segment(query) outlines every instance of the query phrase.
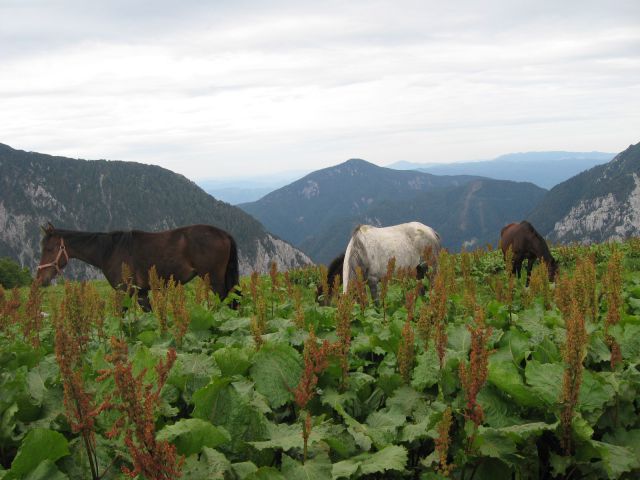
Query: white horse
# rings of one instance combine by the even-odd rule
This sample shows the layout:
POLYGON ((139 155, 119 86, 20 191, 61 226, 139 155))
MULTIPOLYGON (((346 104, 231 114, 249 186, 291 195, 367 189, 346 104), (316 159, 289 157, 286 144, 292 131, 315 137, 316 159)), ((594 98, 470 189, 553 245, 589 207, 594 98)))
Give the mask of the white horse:
POLYGON ((389 259, 396 257, 396 268, 415 268, 425 260, 422 256, 426 248, 431 247, 433 258, 436 264, 441 246, 439 234, 430 227, 418 222, 411 222, 392 226, 380 228, 368 225, 360 225, 354 231, 346 250, 343 268, 343 292, 347 292, 350 280, 356 278, 356 268, 360 267, 363 275, 369 286, 373 298, 377 300, 377 284, 386 273, 389 259))

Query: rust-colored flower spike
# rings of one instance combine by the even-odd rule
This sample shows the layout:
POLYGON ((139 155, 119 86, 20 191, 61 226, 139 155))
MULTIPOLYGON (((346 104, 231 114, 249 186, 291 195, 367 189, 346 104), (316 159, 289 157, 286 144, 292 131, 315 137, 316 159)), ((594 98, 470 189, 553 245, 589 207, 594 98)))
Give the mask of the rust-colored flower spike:
POLYGON ((285 271, 283 275, 284 277, 284 283, 287 295, 288 295, 290 299, 294 294, 294 286, 291 280, 289 271, 285 271))
POLYGON ((294 314, 294 322, 297 328, 303 329, 305 325, 305 320, 304 305, 302 299, 302 290, 296 286, 292 288, 292 293, 295 313, 294 314))
POLYGON ((67 327, 71 330, 74 340, 83 352, 87 350, 87 346, 92 328, 96 322, 95 315, 99 315, 100 311, 94 311, 92 305, 97 302, 94 295, 97 295, 94 289, 85 282, 80 283, 67 281, 64 285, 64 293, 63 302, 65 307, 67 327))
POLYGON ((196 304, 205 306, 210 308, 215 304, 213 299, 214 295, 211 286, 211 282, 209 272, 202 277, 197 276, 195 287, 195 300, 196 304))
POLYGON ((111 342, 112 353, 105 357, 113 366, 110 370, 104 372, 100 379, 103 380, 108 377, 114 377, 115 389, 110 407, 120 412, 121 416, 115 423, 115 428, 110 432, 113 436, 124 432, 124 442, 128 449, 133 461, 133 468, 122 467, 123 473, 133 478, 138 474, 148 479, 163 480, 175 479, 181 476, 180 471, 184 458, 177 458, 175 446, 165 441, 157 441, 155 429, 155 412, 160 402, 160 393, 167 379, 170 370, 178 356, 173 348, 169 350, 165 361, 160 361, 156 366, 156 388, 151 384, 145 384, 144 379, 147 370, 142 371, 137 375, 133 375, 133 365, 128 356, 128 347, 124 341, 112 337, 111 342))
POLYGON ((271 280, 271 285, 272 291, 273 291, 279 287, 278 274, 278 267, 276 262, 272 261, 270 265, 270 269, 269 273, 271 280))
POLYGON ((437 426, 438 436, 435 440, 435 449, 437 453, 439 462, 437 469, 438 472, 445 477, 449 477, 455 465, 448 463, 448 456, 451 443, 450 432, 453 421, 452 411, 451 407, 447 407, 443 414, 441 419, 437 426))
POLYGON ((253 271, 250 278, 250 290, 251 296, 255 306, 256 302, 257 304, 260 288, 260 279, 258 271, 253 271))
POLYGON ((410 323, 414 320, 415 310, 415 305, 417 296, 417 292, 415 289, 406 292, 405 297, 405 305, 407 312, 407 319, 410 323))
POLYGON ((383 322, 387 323, 386 322, 386 299, 388 291, 388 287, 393 278, 395 267, 396 261, 395 257, 391 257, 388 261, 387 265, 387 269, 385 274, 381 280, 380 285, 380 292, 379 296, 382 308, 383 314, 383 322))
POLYGON ((95 418, 109 405, 105 403, 99 406, 95 405, 93 395, 86 390, 83 377, 83 359, 80 346, 73 335, 73 330, 69 325, 66 311, 65 298, 59 306, 54 306, 52 314, 55 333, 55 353, 60 372, 60 377, 63 384, 63 403, 67 419, 72 432, 80 434, 88 459, 92 480, 98 480, 100 476, 98 470, 97 449, 95 435, 95 418))
POLYGON ((427 351, 429 347, 429 341, 431 340, 434 329, 434 324, 435 316, 432 307, 430 303, 425 302, 421 304, 418 317, 417 326, 418 333, 423 342, 424 350, 427 351))
POLYGON ((439 263, 438 274, 442 276, 444 284, 448 293, 452 293, 457 291, 457 287, 455 269, 455 257, 449 254, 446 249, 442 249, 439 256, 439 263))
POLYGON ((564 318, 569 317, 571 310, 571 306, 573 298, 574 283, 566 271, 560 271, 556 278, 555 282, 556 286, 554 292, 554 302, 564 318))
POLYGON ((182 340, 188 329, 191 319, 190 314, 186 306, 186 297, 185 290, 183 285, 174 283, 169 291, 170 307, 173 318, 173 324, 172 333, 178 346, 182 346, 182 340))
POLYGON ((595 256, 592 254, 583 256, 577 260, 574 276, 574 289, 573 294, 577 301, 582 315, 594 321, 597 319, 597 310, 598 306, 596 290, 596 279, 595 256))
POLYGON ((419 322, 419 330, 425 343, 425 351, 428 347, 429 337, 433 337, 439 360, 440 370, 444 365, 448 337, 447 332, 447 324, 446 320, 448 311, 447 298, 447 287, 446 285, 447 273, 441 269, 436 275, 429 294, 429 308, 423 313, 421 310, 421 318, 419 322))
POLYGON ((505 287, 503 297, 503 302, 508 306, 509 310, 510 320, 513 310, 513 305, 515 286, 515 276, 513 272, 513 250, 511 246, 507 250, 505 254, 505 287))
POLYGON ((353 284, 355 297, 360 306, 361 312, 363 315, 368 304, 368 299, 366 286, 366 282, 361 268, 358 266, 356 269, 356 280, 353 284))
POLYGON ((530 280, 529 289, 533 298, 540 296, 543 301, 544 308, 548 310, 551 306, 551 291, 549 283, 548 267, 544 260, 542 260, 534 266, 530 280))
POLYGON ((352 336, 351 325, 351 318, 354 301, 351 295, 347 292, 346 294, 339 294, 337 302, 336 315, 336 332, 338 340, 335 347, 335 353, 339 358, 342 371, 342 389, 346 388, 349 369, 349 355, 352 336))
POLYGON ((415 336, 412 325, 408 317, 402 329, 401 340, 398 349, 398 364, 399 372, 403 380, 406 384, 410 384, 415 358, 415 336))
POLYGON ((166 282, 158 276, 157 271, 155 266, 152 266, 149 272, 150 296, 150 302, 152 310, 159 322, 160 330, 163 335, 167 332, 168 326, 169 291, 173 283, 172 279, 166 282))
POLYGON ((318 268, 318 276, 320 284, 317 294, 324 296, 323 300, 320 299, 321 305, 329 305, 330 300, 329 298, 330 292, 330 288, 328 276, 328 268, 324 265, 320 265, 318 268))
POLYGON ((560 417, 562 432, 561 442, 565 455, 571 455, 571 426, 574 412, 578 402, 580 387, 582 383, 583 367, 583 360, 586 354, 588 336, 585 327, 584 315, 575 296, 571 304, 570 313, 565 319, 566 333, 566 339, 563 354, 565 365, 563 380, 563 386, 560 399, 561 407, 560 417))
POLYGON ((607 314, 605 318, 605 341, 609 347, 611 354, 610 365, 613 370, 622 360, 621 349, 614 336, 610 333, 609 329, 619 323, 623 304, 622 291, 622 265, 623 255, 620 250, 615 249, 611 256, 602 282, 607 304, 607 314))
POLYGON ((274 261, 272 261, 270 267, 269 276, 270 274, 271 283, 270 287, 271 291, 271 318, 274 318, 275 314, 275 302, 279 287, 278 270, 277 263, 274 261))
POLYGON ((337 298, 340 293, 342 289, 341 276, 340 274, 334 276, 332 289, 331 290, 331 300, 332 302, 337 298))
POLYGON ((488 361, 489 357, 492 352, 488 347, 488 342, 492 333, 492 328, 486 326, 484 319, 484 313, 481 308, 477 307, 473 327, 467 324, 467 328, 471 334, 471 347, 469 363, 462 361, 459 366, 459 374, 462 387, 467 401, 465 409, 465 416, 471 420, 477 427, 483 422, 484 416, 483 410, 477 402, 477 396, 480 390, 486 382, 488 374, 488 361))
POLYGON ((332 348, 328 341, 324 340, 319 347, 319 344, 312 325, 308 337, 304 344, 303 359, 304 357, 304 368, 303 373, 298 384, 292 391, 294 396, 294 400, 300 411, 300 418, 306 413, 306 416, 303 421, 302 432, 304 448, 303 449, 303 463, 307 460, 308 440, 311 434, 312 427, 311 416, 305 409, 309 401, 315 396, 318 377, 328 366, 328 357, 332 352, 332 348))
POLYGON ((42 328, 42 308, 43 294, 38 281, 34 280, 31 284, 25 308, 23 320, 21 323, 25 340, 29 341, 35 349, 40 346, 40 339, 39 335, 42 328))

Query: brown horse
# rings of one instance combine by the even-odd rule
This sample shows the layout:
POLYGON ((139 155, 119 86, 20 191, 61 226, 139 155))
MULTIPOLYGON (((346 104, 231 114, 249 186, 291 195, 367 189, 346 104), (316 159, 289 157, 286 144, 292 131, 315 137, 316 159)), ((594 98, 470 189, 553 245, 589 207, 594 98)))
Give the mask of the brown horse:
POLYGON ((557 262, 552 256, 546 242, 528 221, 523 221, 519 223, 513 223, 506 226, 501 230, 500 246, 505 256, 510 247, 513 252, 512 270, 520 279, 523 260, 527 259, 527 277, 526 284, 528 285, 533 265, 536 259, 542 259, 546 264, 550 281, 554 281, 558 266, 557 262))
MULTIPOLYGON (((197 275, 203 277, 208 274, 212 290, 224 299, 238 283, 239 276, 237 248, 234 238, 223 230, 207 225, 194 225, 155 233, 140 231, 87 232, 57 229, 50 223, 43 228, 42 253, 36 279, 46 287, 56 275, 61 273, 70 258, 76 258, 100 269, 113 288, 122 288, 122 265, 127 264, 133 276, 133 284, 139 287, 139 302, 147 311, 150 306, 147 296, 149 289, 149 271, 154 265, 159 277, 165 280, 171 278, 180 283, 187 283, 197 275)), ((234 300, 233 308, 238 307, 234 300)))

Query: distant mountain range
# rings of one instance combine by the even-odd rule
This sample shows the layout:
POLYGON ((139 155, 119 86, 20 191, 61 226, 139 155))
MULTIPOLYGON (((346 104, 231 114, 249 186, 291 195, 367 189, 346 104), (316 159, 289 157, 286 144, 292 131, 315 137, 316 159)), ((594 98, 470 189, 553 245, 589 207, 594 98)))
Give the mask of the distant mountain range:
POLYGON ((534 224, 541 233, 554 242, 565 243, 575 241, 585 243, 617 240, 640 235, 640 143, 630 146, 608 163, 594 167, 558 185, 551 190, 529 216, 529 220, 534 224))
POLYGON ((326 263, 345 248, 352 229, 358 224, 390 225, 418 219, 434 228, 443 236, 445 246, 454 249, 497 242, 497 233, 504 224, 523 217, 542 199, 547 191, 532 184, 489 179, 470 175, 438 176, 422 172, 396 170, 377 166, 363 160, 353 159, 342 164, 314 172, 291 184, 269 194, 258 201, 239 206, 257 218, 272 232, 302 249, 315 260, 326 263))
POLYGON ((580 152, 551 151, 543 152, 512 153, 489 160, 452 163, 426 163, 396 162, 387 167, 404 170, 416 170, 438 175, 476 175, 496 179, 526 182, 531 182, 541 187, 549 189, 561 182, 595 166, 610 161, 616 154, 599 152, 580 152))
MULTIPOLYGON (((489 178, 478 175, 438 175, 420 171, 385 168, 357 159, 313 172, 254 201, 240 205, 241 209, 215 199, 186 178, 159 167, 119 161, 86 161, 15 150, 0 143, 0 255, 18 259, 21 264, 34 268, 40 255, 40 226, 48 221, 65 228, 95 231, 127 229, 161 230, 194 223, 214 224, 232 233, 238 242, 243 275, 252 270, 265 271, 273 259, 282 268, 298 267, 310 261, 303 251, 316 261, 325 263, 344 250, 353 229, 357 224, 390 225, 416 220, 432 226, 441 234, 445 246, 452 250, 497 243, 500 229, 507 223, 528 219, 548 239, 555 242, 597 242, 640 235, 640 143, 632 146, 607 163, 593 167, 562 182, 548 191, 532 183, 489 178)), ((602 162, 608 154, 598 153, 545 152, 533 154, 514 154, 484 163, 484 173, 489 174, 488 165, 513 165, 521 167, 536 161, 538 169, 558 170, 566 163, 581 169, 590 162, 602 162)), ((86 275, 87 271, 76 265, 76 274, 86 275)))
POLYGON ((249 176, 236 178, 204 179, 197 180, 196 183, 204 190, 215 198, 234 205, 255 201, 269 193, 294 181, 309 171, 287 171, 259 176, 249 176))
MULTIPOLYGON (((242 272, 247 273, 253 270, 266 271, 272 259, 282 268, 296 267, 309 263, 308 257, 290 245, 272 235, 255 219, 238 208, 217 200, 186 178, 160 167, 128 162, 99 160, 87 161, 16 150, 0 143, 0 256, 8 256, 33 269, 40 258, 40 226, 49 221, 61 228, 91 231, 103 231, 136 229, 154 231, 168 229, 183 225, 202 223, 215 225, 230 232, 237 241, 242 272)), ((80 277, 90 271, 82 265, 76 265, 75 270, 80 277)))

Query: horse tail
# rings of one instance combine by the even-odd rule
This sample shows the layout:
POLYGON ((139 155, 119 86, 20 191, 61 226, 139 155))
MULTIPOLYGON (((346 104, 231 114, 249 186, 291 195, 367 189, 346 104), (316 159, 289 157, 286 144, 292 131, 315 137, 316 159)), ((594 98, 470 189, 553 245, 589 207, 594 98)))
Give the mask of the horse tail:
POLYGON ((357 267, 362 264, 362 257, 364 250, 364 246, 360 233, 359 226, 354 233, 347 247, 344 258, 343 267, 343 293, 346 293, 348 290, 350 278, 355 278, 357 274, 357 267))
MULTIPOLYGON (((234 289, 239 283, 239 267, 237 246, 234 238, 229 234, 230 244, 230 253, 225 274, 225 297, 234 290, 234 289)), ((233 310, 238 308, 238 304, 237 300, 233 300, 232 305, 233 310)))

